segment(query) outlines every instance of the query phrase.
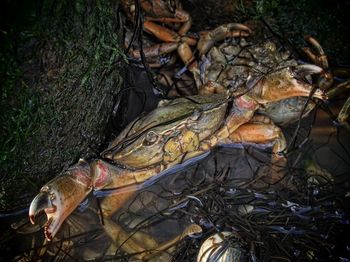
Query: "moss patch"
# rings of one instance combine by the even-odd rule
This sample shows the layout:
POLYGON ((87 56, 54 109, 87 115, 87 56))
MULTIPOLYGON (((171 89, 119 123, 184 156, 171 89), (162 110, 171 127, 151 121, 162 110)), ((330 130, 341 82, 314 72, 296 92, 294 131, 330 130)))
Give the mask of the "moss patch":
MULTIPOLYGON (((120 27, 116 3, 112 1, 55 1, 43 0, 23 11, 25 19, 13 21, 17 26, 10 25, 2 31, 4 40, 0 57, 2 63, 1 78, 3 88, 1 96, 1 130, 0 159, 1 163, 0 190, 0 209, 5 210, 27 205, 29 200, 42 184, 82 157, 86 158, 94 157, 99 153, 101 144, 105 141, 106 129, 115 98, 121 83, 120 73, 124 60, 120 44, 120 27)), ((8 3, 8 10, 10 10, 19 3, 8 3)))

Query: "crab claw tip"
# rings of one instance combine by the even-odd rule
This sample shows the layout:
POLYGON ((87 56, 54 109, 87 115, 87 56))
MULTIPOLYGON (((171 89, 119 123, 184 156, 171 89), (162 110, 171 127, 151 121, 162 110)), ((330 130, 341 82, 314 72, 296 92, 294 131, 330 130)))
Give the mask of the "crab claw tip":
POLYGON ((33 215, 29 215, 29 219, 32 225, 33 224, 34 226, 35 222, 35 216, 33 215))
POLYGON ((311 75, 314 74, 319 74, 323 73, 323 69, 320 67, 316 65, 310 64, 305 64, 303 65, 299 65, 297 66, 295 71, 298 75, 305 76, 311 75))
POLYGON ((308 40, 313 37, 309 34, 306 35, 304 35, 304 39, 307 40, 308 40))
POLYGON ((31 223, 34 224, 35 224, 35 217, 40 213, 44 211, 46 210, 44 209, 51 207, 51 205, 49 201, 49 199, 46 192, 41 191, 33 200, 31 203, 29 210, 29 218, 31 223))

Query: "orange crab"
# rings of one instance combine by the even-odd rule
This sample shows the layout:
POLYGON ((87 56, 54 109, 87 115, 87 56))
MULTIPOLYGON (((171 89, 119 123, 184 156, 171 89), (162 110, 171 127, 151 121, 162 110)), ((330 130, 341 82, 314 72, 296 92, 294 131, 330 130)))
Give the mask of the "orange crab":
MULTIPOLYGON (((191 26, 191 16, 183 9, 181 4, 178 0, 174 1, 164 0, 141 0, 138 7, 138 1, 128 0, 123 0, 122 5, 129 20, 134 21, 136 16, 136 13, 142 11, 144 15, 144 20, 142 26, 145 31, 164 43, 152 45, 143 49, 144 55, 147 57, 154 57, 170 53, 177 50, 178 54, 183 62, 187 65, 193 62, 188 69, 195 70, 196 64, 190 46, 196 45, 197 41, 194 37, 188 36, 187 34, 191 26), (137 9, 141 7, 141 11, 137 9), (176 27, 176 31, 172 30, 176 27)), ((132 55, 136 58, 141 58, 140 50, 133 50, 132 55)))
MULTIPOLYGON (((251 31, 248 27, 237 23, 232 23, 222 26, 215 31, 206 31, 200 32, 200 39, 197 46, 197 38, 187 34, 191 27, 191 16, 183 9, 179 0, 174 1, 166 0, 141 0, 139 3, 141 9, 144 15, 144 21, 142 24, 143 30, 163 42, 143 48, 144 55, 149 58, 154 57, 158 57, 164 54, 170 53, 176 50, 180 58, 188 69, 196 76, 199 71, 198 64, 191 47, 193 45, 200 56, 211 48, 214 43, 227 37, 240 36, 248 36, 251 31)), ((134 21, 137 9, 137 2, 132 0, 123 0, 122 5, 129 20, 134 21)), ((133 50, 131 53, 134 58, 141 58, 140 50, 133 50)), ((127 46, 133 40, 129 37, 127 46)), ((158 66, 157 62, 154 66, 158 66)))

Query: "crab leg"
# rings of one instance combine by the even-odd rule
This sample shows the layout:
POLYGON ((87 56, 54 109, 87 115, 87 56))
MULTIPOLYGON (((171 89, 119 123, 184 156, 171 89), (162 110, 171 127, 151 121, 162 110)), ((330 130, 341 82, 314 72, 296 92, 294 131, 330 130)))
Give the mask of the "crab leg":
MULTIPOLYGON (((262 116, 254 116, 254 118, 249 122, 241 126, 230 135, 228 140, 223 141, 226 143, 245 143, 264 144, 273 143, 272 149, 271 164, 270 171, 263 167, 263 168, 259 170, 259 176, 263 178, 266 183, 273 184, 278 182, 282 180, 285 175, 284 169, 288 160, 281 154, 286 148, 286 140, 283 133, 281 129, 273 124, 271 120, 266 117, 262 116)), ((288 183, 288 181, 282 181, 289 189, 294 190, 294 186, 288 183)))
POLYGON ((233 100, 233 104, 229 114, 230 114, 225 122, 221 128, 214 134, 209 138, 205 140, 201 143, 200 149, 204 151, 210 150, 213 147, 219 144, 226 139, 237 129, 242 125, 250 120, 253 116, 258 107, 258 103, 256 101, 245 95, 237 98, 233 100))
MULTIPOLYGON (((329 68, 327 57, 322 47, 316 39, 310 36, 306 36, 305 38, 307 42, 311 44, 316 51, 316 55, 310 48, 305 47, 303 50, 310 59, 316 64, 322 67, 324 71, 323 75, 318 82, 321 89, 329 91, 327 93, 328 97, 332 98, 349 89, 349 79, 343 83, 338 84, 336 87, 332 88, 331 87, 333 84, 333 77, 332 73, 329 68)), ((346 128, 350 130, 349 118, 350 110, 350 98, 348 98, 340 112, 337 118, 339 122, 345 126, 346 128)), ((345 69, 341 70, 341 72, 336 72, 339 73, 347 74, 349 70, 345 69)))
POLYGON ((198 64, 194 57, 191 49, 188 44, 184 42, 185 43, 180 44, 180 45, 177 50, 179 55, 181 59, 191 72, 195 75, 199 74, 199 69, 198 64))
MULTIPOLYGON (((286 140, 281 129, 272 123, 272 121, 266 122, 255 122, 253 118, 253 120, 241 126, 230 135, 229 138, 233 143, 249 143, 264 144, 274 142, 272 150, 273 154, 272 163, 279 162, 282 157, 281 154, 286 147, 286 140)), ((269 118, 261 116, 266 119, 269 118)))
POLYGON ((196 39, 189 37, 185 37, 187 36, 182 37, 177 33, 171 30, 161 26, 152 22, 147 21, 143 24, 146 31, 152 34, 160 40, 167 42, 166 44, 155 45, 154 47, 151 47, 145 50, 153 56, 160 54, 168 53, 178 49, 178 53, 183 62, 187 65, 191 63, 190 70, 193 69, 198 68, 197 62, 192 62, 194 61, 194 57, 190 48, 189 45, 194 45, 197 43, 196 39))
MULTIPOLYGON (((167 242, 163 244, 163 247, 158 244, 153 238, 146 234, 138 231, 131 234, 125 231, 121 226, 116 223, 111 219, 111 215, 123 205, 127 201, 132 197, 136 190, 129 190, 129 188, 126 192, 118 193, 112 197, 107 197, 102 201, 101 205, 101 209, 103 217, 104 223, 104 227, 105 231, 109 236, 112 239, 114 248, 116 250, 121 247, 123 250, 129 254, 135 254, 135 257, 139 259, 145 259, 158 252, 166 249, 170 246, 168 244, 175 244, 171 241, 167 242)), ((200 232, 198 229, 198 233, 200 232)), ((182 234, 184 237, 186 236, 182 234)))
POLYGON ((317 56, 310 48, 306 47, 303 48, 304 51, 313 62, 318 65, 327 70, 329 69, 328 62, 327 58, 324 51, 322 47, 316 39, 309 35, 307 35, 306 37, 305 35, 305 40, 313 46, 317 52, 317 56))
POLYGON ((350 111, 350 96, 346 101, 338 115, 338 121, 342 124, 349 130, 350 130, 350 121, 349 117, 350 111))
POLYGON ((147 259, 155 255, 161 251, 163 251, 190 235, 193 234, 201 233, 202 229, 197 224, 192 224, 185 228, 181 234, 174 238, 163 243, 159 243, 147 234, 138 231, 131 234, 127 232, 119 225, 112 220, 110 216, 126 202, 133 195, 134 191, 133 190, 119 193, 114 197, 109 197, 105 198, 101 205, 102 214, 104 215, 104 225, 105 231, 113 241, 115 249, 121 248, 129 254, 135 254, 136 259, 147 259))
POLYGON ((328 89, 332 86, 333 82, 333 77, 331 71, 329 70, 329 66, 327 57, 322 47, 316 39, 311 36, 307 35, 309 36, 305 36, 305 40, 311 45, 313 46, 316 51, 316 55, 309 47, 305 47, 302 49, 307 56, 317 65, 323 68, 324 71, 322 76, 318 82, 319 87, 324 90, 328 89))
POLYGON ((181 23, 188 22, 190 17, 188 13, 183 10, 176 10, 174 17, 157 17, 147 16, 144 18, 148 21, 151 21, 163 23, 181 23))
POLYGON ((198 42, 197 48, 199 51, 199 57, 206 54, 215 43, 216 42, 223 40, 227 37, 238 37, 242 36, 243 37, 247 36, 251 33, 251 29, 248 27, 242 24, 234 23, 230 23, 228 24, 222 25, 208 32, 204 32, 201 36, 199 41, 198 42))
MULTIPOLYGON (((218 93, 223 93, 226 91, 224 87, 216 81, 208 80, 205 85, 201 85, 198 91, 199 94, 208 95, 218 93)), ((199 79, 198 81, 200 81, 199 79)))
POLYGON ((146 32, 147 32, 152 34, 160 40, 164 41, 165 42, 180 42, 181 38, 180 35, 173 31, 165 27, 159 25, 150 21, 145 21, 143 25, 146 32))
POLYGON ((339 84, 333 88, 332 88, 326 92, 328 98, 332 99, 345 92, 350 90, 350 79, 346 81, 339 84))
MULTIPOLYGON (((177 2, 171 9, 175 10, 173 11, 168 11, 166 5, 165 1, 161 0, 151 0, 153 1, 145 0, 141 0, 140 3, 143 10, 148 14, 149 14, 152 19, 176 19, 174 20, 170 20, 167 22, 176 22, 178 23, 185 22, 187 18, 186 13, 188 16, 187 12, 183 11, 181 6, 177 2)), ((160 20, 155 20, 158 21, 164 22, 166 21, 160 20)))
POLYGON ((47 240, 51 241, 68 215, 75 209, 92 190, 92 181, 89 164, 85 160, 80 160, 79 163, 70 168, 64 175, 55 178, 42 187, 39 194, 32 200, 29 210, 29 217, 32 224, 35 224, 35 218, 40 212, 45 212, 47 217, 47 222, 44 227, 45 236, 47 240))
POLYGON ((201 227, 195 224, 191 224, 184 229, 182 233, 170 240, 163 243, 158 243, 152 238, 147 234, 141 232, 137 232, 133 234, 124 231, 118 224, 114 223, 111 219, 107 218, 105 221, 105 226, 107 234, 110 236, 114 243, 114 248, 117 249, 120 247, 129 254, 134 255, 134 257, 141 260, 145 260, 150 258, 154 256, 160 252, 166 250, 188 236, 201 233, 202 231, 201 227))
POLYGON ((177 10, 178 15, 179 13, 184 20, 185 17, 185 21, 184 22, 178 31, 179 35, 182 36, 183 36, 188 32, 192 25, 192 19, 190 15, 186 12, 183 10, 180 11, 182 12, 178 11, 177 10))
POLYGON ((144 18, 148 21, 151 21, 165 23, 183 23, 178 31, 178 33, 180 36, 184 36, 189 30, 190 29, 192 24, 192 20, 190 16, 187 12, 183 10, 177 9, 175 12, 174 17, 155 17, 147 16, 144 18))
MULTIPOLYGON (((190 48, 189 45, 194 45, 196 44, 196 40, 190 37, 182 37, 181 40, 183 42, 174 42, 158 44, 153 45, 149 47, 143 48, 143 51, 146 58, 158 56, 165 54, 168 54, 176 50, 177 50, 178 53, 183 62, 187 65, 189 65, 189 70, 193 72, 197 70, 198 66, 197 61, 195 61, 194 57, 190 48)), ((142 56, 141 55, 139 50, 133 50, 131 53, 133 57, 134 57, 138 59, 142 56)))
MULTIPOLYGON (((143 51, 146 57, 153 57, 161 55, 170 53, 174 51, 178 48, 179 44, 180 43, 174 42, 169 43, 157 44, 156 44, 146 48, 143 48, 143 51)), ((132 52, 132 56, 136 58, 140 58, 141 56, 140 52, 139 50, 135 50, 132 52)))
POLYGON ((346 67, 338 66, 340 67, 333 68, 333 70, 332 71, 335 76, 342 78, 349 78, 350 76, 350 67, 346 67))

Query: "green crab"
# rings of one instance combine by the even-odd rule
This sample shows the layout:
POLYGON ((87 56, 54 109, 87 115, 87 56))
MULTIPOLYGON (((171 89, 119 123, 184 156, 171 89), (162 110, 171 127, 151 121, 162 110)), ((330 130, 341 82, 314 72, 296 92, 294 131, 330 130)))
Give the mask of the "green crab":
MULTIPOLYGON (((309 75, 313 72, 318 71, 315 66, 323 69, 318 75, 318 79, 314 85, 324 91, 329 100, 349 90, 349 79, 337 84, 333 76, 337 73, 329 68, 328 61, 323 49, 316 39, 310 36, 305 37, 306 42, 310 44, 312 48, 306 47, 302 49, 314 65, 307 64, 301 65, 293 58, 288 50, 284 50, 269 38, 265 41, 250 41, 250 37, 252 30, 244 25, 240 25, 225 24, 205 33, 198 43, 198 48, 200 57, 198 73, 194 73, 199 94, 219 93, 229 89, 236 94, 241 94, 253 89, 259 89, 261 85, 268 87, 282 81, 284 86, 287 81, 292 82, 297 78, 302 78, 311 85, 312 81, 309 75), (222 44, 216 45, 217 41, 222 44)), ((306 97, 300 89, 300 94, 294 97, 271 102, 265 101, 264 105, 258 109, 259 113, 271 118, 276 124, 284 126, 296 121, 302 116, 307 116, 315 106, 314 102, 306 97)), ((338 115, 337 122, 349 129, 350 98, 348 98, 338 115)), ((344 73, 349 76, 349 69, 344 73)))
MULTIPOLYGON (((29 213, 30 221, 35 224, 35 217, 42 212, 46 212, 47 222, 44 227, 45 236, 48 241, 52 240, 65 220, 92 190, 121 188, 120 194, 107 196, 101 203, 101 208, 104 219, 104 228, 115 244, 128 253, 135 254, 138 259, 146 259, 168 248, 188 235, 201 232, 201 228, 194 224, 190 225, 178 236, 164 243, 158 243, 150 237, 140 232, 129 236, 122 227, 112 221, 111 215, 133 196, 143 183, 151 179, 175 166, 195 157, 206 153, 216 146, 233 143, 271 143, 273 148, 272 162, 276 164, 286 162, 282 153, 286 144, 282 131, 265 117, 255 116, 255 112, 262 104, 301 95, 309 96, 312 86, 296 78, 284 80, 280 79, 277 84, 274 74, 262 84, 243 94, 236 96, 230 92, 208 95, 201 95, 179 98, 169 101, 162 101, 158 107, 148 114, 133 121, 125 129, 101 154, 101 158, 89 162, 81 160, 61 175, 52 180, 42 187, 39 194, 34 198, 30 206, 29 213)), ((307 72, 318 73, 322 71, 318 66, 308 68, 307 72)), ((324 99, 323 92, 318 90, 312 96, 324 99)), ((305 66, 300 66, 300 71, 304 70, 305 66)))

